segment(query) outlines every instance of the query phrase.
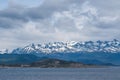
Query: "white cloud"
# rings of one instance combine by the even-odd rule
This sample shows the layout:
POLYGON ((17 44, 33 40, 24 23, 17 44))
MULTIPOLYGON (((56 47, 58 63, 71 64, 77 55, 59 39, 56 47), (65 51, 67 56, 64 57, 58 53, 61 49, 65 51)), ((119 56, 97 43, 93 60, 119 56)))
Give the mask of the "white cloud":
MULTIPOLYGON (((120 30, 119 18, 120 16, 116 15, 105 15, 101 14, 100 9, 97 9, 97 7, 92 5, 91 2, 87 1, 80 5, 76 3, 68 3, 71 5, 67 7, 69 8, 64 9, 62 8, 64 10, 55 10, 47 17, 41 19, 34 20, 30 19, 30 20, 25 22, 20 25, 21 27, 10 29, 1 29, 0 32, 3 34, 0 34, 1 39, 0 40, 0 44, 5 46, 0 46, 0 48, 13 48, 25 45, 32 43, 40 43, 54 41, 69 41, 73 40, 77 41, 96 40, 108 40, 113 39, 115 38, 120 39, 119 34, 120 36, 119 28, 120 30)), ((49 6, 55 3, 54 2, 54 0, 52 0, 53 2, 50 3, 49 6)), ((59 2, 61 3, 65 2, 63 0, 59 2)), ((48 4, 46 1, 45 4, 48 4)), ((59 3, 57 2, 56 2, 57 4, 59 3)), ((52 5, 51 9, 53 7, 52 5)), ((43 13, 45 13, 44 10, 43 13)), ((59 8, 61 8, 60 6, 59 8)), ((52 12, 52 9, 51 10, 52 12)))

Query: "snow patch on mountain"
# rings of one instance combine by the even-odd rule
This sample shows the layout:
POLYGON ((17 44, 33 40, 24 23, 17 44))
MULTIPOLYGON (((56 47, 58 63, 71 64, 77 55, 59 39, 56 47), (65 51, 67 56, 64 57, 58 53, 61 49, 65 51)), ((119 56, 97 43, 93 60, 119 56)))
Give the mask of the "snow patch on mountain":
POLYGON ((8 49, 2 49, 1 51, 0 49, 0 54, 2 54, 9 53, 8 49))
POLYGON ((103 52, 112 53, 116 53, 120 52, 120 41, 119 41, 115 39, 112 41, 100 41, 100 40, 95 42, 91 41, 79 42, 74 41, 66 42, 55 42, 51 43, 37 44, 31 44, 22 48, 18 48, 13 50, 12 53, 15 54, 23 54, 38 53, 44 53, 48 54, 53 53, 68 53, 83 52, 103 52))

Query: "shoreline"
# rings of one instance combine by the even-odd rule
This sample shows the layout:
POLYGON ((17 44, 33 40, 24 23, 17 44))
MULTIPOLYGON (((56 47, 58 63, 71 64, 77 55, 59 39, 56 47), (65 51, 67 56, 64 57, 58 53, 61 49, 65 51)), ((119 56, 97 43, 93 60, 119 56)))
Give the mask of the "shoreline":
POLYGON ((72 69, 77 68, 104 68, 115 67, 113 66, 91 66, 79 67, 13 67, 7 66, 1 67, 0 65, 0 69, 3 68, 45 68, 43 69, 52 68, 50 69, 55 68, 67 68, 65 69, 70 68, 74 68, 72 69))

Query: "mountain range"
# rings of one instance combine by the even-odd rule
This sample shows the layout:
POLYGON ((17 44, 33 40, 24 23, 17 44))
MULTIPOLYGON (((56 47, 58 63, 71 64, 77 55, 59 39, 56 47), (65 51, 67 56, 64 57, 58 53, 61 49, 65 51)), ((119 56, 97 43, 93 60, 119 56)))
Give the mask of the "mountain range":
MULTIPOLYGON (((78 42, 74 41, 66 42, 58 42, 38 44, 31 44, 21 48, 18 48, 14 49, 10 54, 9 51, 7 49, 3 51, 0 51, 0 54, 1 52, 4 56, 4 54, 15 55, 22 55, 24 54, 29 55, 33 55, 37 57, 39 57, 39 59, 43 58, 47 57, 45 58, 52 59, 56 59, 60 60, 69 61, 77 62, 86 64, 103 65, 120 65, 120 41, 119 41, 115 39, 111 41, 101 41, 99 40, 95 42, 93 41, 78 42)), ((32 57, 31 59, 29 56, 28 64, 30 59, 30 61, 34 61, 32 57)), ((24 58, 23 60, 22 58, 23 62, 24 60, 25 59, 25 62, 27 58, 22 57, 24 58)), ((37 61, 37 59, 34 60, 37 61)), ((3 58, 2 60, 4 60, 3 58)), ((9 61, 8 62, 9 64, 9 61)))
POLYGON ((120 42, 118 40, 114 39, 113 41, 97 41, 95 42, 91 41, 81 42, 77 42, 73 41, 64 43, 65 42, 56 42, 52 43, 36 44, 31 44, 22 48, 18 48, 13 50, 12 53, 13 54, 24 54, 39 53, 37 54, 42 53, 48 54, 53 53, 73 53, 80 52, 78 53, 87 52, 101 52, 112 53, 116 53, 120 52, 120 42))

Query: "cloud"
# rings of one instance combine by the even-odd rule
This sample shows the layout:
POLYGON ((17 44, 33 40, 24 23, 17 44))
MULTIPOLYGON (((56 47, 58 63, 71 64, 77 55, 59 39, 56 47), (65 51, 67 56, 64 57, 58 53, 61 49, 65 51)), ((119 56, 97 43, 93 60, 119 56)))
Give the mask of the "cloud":
MULTIPOLYGON (((106 1, 102 7, 103 0, 98 2, 94 2, 91 0, 87 1, 83 0, 44 0, 40 5, 36 6, 24 6, 21 2, 20 5, 16 5, 16 3, 9 3, 9 4, 8 8, 1 10, 0 11, 0 32, 3 34, 0 34, 0 44, 4 46, 0 46, 0 48, 12 48, 19 47, 32 43, 38 43, 58 41, 70 41, 74 40, 77 41, 96 40, 110 40, 116 38, 116 39, 120 39, 119 34, 120 36, 119 28, 120 30, 120 21, 120 17, 118 14, 118 9, 112 13, 110 9, 111 8, 106 8, 110 10, 107 12, 102 9, 106 6, 110 6, 106 1), (105 14, 109 13, 108 14, 108 15, 105 14)), ((115 4, 119 4, 115 2, 112 6, 112 8, 114 8, 115 4)))
POLYGON ((21 5, 25 7, 36 7, 42 4, 44 0, 33 0, 35 1, 31 0, 22 0, 24 1, 18 0, 9 0, 9 3, 19 5, 21 5))

